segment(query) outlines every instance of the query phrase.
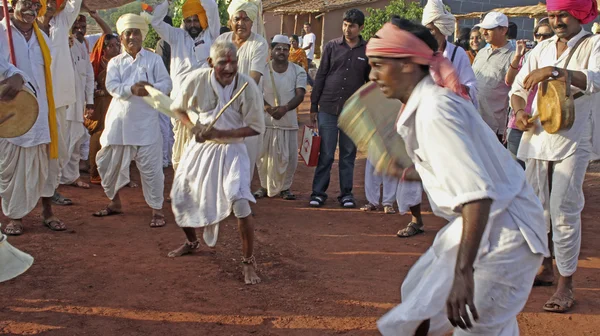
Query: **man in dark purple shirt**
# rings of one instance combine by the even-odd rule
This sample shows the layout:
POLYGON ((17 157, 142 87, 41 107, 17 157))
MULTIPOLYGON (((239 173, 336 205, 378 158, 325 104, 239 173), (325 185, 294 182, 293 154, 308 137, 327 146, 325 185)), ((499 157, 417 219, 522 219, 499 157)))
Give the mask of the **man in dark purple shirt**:
POLYGON ((321 140, 319 161, 314 176, 310 206, 319 207, 323 205, 328 197, 326 193, 330 180, 330 173, 333 162, 339 135, 339 167, 340 195, 337 199, 344 208, 354 208, 356 204, 352 193, 354 166, 356 155, 356 146, 348 136, 338 129, 338 117, 347 99, 364 84, 369 81, 370 68, 366 54, 366 41, 362 39, 360 34, 364 26, 365 15, 358 9, 350 9, 344 13, 342 30, 344 35, 327 43, 324 48, 319 68, 315 79, 311 97, 311 121, 313 125, 318 124, 321 140))

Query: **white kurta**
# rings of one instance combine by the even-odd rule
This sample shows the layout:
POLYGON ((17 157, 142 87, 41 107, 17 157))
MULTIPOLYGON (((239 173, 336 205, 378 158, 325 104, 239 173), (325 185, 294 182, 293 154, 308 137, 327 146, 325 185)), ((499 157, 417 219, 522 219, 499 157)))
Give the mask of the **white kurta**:
POLYGON ((475 304, 481 317, 470 330, 458 332, 465 335, 513 335, 518 328, 516 316, 525 304, 543 256, 549 255, 542 206, 525 180, 524 172, 497 139, 493 131, 488 127, 470 102, 436 85, 430 77, 426 77, 414 89, 398 122, 398 132, 404 139, 407 152, 415 164, 436 215, 447 219, 451 222, 439 232, 431 248, 415 264, 404 281, 402 289, 402 303, 379 320, 378 327, 383 335, 412 335, 423 320, 431 319, 430 335, 445 335, 453 330, 447 319, 446 303, 453 281, 455 264, 462 234, 463 219, 461 214, 463 204, 483 199, 492 199, 489 218, 474 265, 475 287, 475 304))
MULTIPOLYGON (((589 38, 579 46, 569 64, 568 69, 584 72, 587 78, 587 87, 583 96, 575 100, 575 122, 570 130, 562 130, 555 134, 550 134, 544 131, 538 119, 533 129, 524 133, 519 147, 518 158, 526 162, 526 173, 527 179, 544 205, 547 228, 552 230, 557 267, 561 275, 570 276, 576 271, 581 241, 581 212, 584 206, 583 182, 591 153, 600 153, 600 118, 597 112, 597 94, 600 90, 600 37, 594 36, 589 38), (552 186, 548 178, 550 161, 553 165, 552 186)), ((528 93, 523 87, 524 78, 533 70, 548 66, 564 67, 567 58, 573 47, 584 35, 589 33, 582 29, 580 33, 567 42, 567 48, 561 56, 557 57, 556 46, 557 36, 543 42, 530 52, 528 60, 517 76, 511 92, 527 100, 528 93)), ((537 95, 532 104, 532 113, 537 115, 537 95)), ((574 93, 580 91, 573 86, 574 93)))
POLYGON ((100 139, 102 148, 97 155, 97 163, 104 190, 111 201, 121 188, 129 182, 129 166, 131 161, 135 160, 141 176, 143 190, 146 202, 152 209, 162 209, 164 184, 164 176, 162 168, 162 137, 160 132, 158 111, 152 108, 139 97, 132 94, 131 88, 136 82, 147 81, 160 91, 166 94, 171 90, 171 81, 161 57, 143 49, 137 54, 135 60, 129 53, 124 53, 112 59, 108 64, 106 82, 106 88, 113 98, 106 115, 105 128, 100 139))
POLYGON ((478 107, 477 98, 477 81, 472 67, 469 58, 464 49, 460 48, 457 49, 457 46, 447 41, 446 47, 443 53, 444 57, 451 61, 458 74, 460 83, 468 87, 469 91, 469 95, 475 106, 478 107), (452 61, 452 56, 454 53, 454 60, 452 61))
MULTIPOLYGON (((179 227, 211 227, 205 230, 204 239, 209 246, 215 246, 218 233, 218 224, 231 214, 235 202, 241 200, 255 201, 250 190, 250 161, 242 138, 219 142, 209 141, 202 143, 190 142, 185 151, 179 168, 176 172, 171 193, 173 212, 179 227)), ((192 109, 200 111, 198 123, 207 124, 214 120, 217 113, 230 99, 244 83, 249 82, 248 86, 242 94, 225 112, 215 125, 215 129, 226 130, 238 129, 246 126, 250 127, 261 135, 265 129, 261 107, 263 98, 257 86, 251 78, 239 73, 237 79, 230 85, 224 88, 216 81, 212 69, 200 69, 193 72, 183 84, 181 93, 172 104, 172 110, 187 110, 192 109)))
MULTIPOLYGON (((47 149, 50 142, 50 135, 48 121, 48 105, 44 73, 44 61, 38 41, 34 34, 28 42, 13 25, 12 34, 18 69, 9 64, 9 54, 7 48, 0 48, 0 80, 15 74, 21 74, 26 82, 26 87, 32 89, 38 99, 39 111, 38 117, 33 127, 25 134, 19 137, 8 139, 0 139, 0 197, 2 201, 2 212, 11 219, 21 219, 34 208, 40 197, 51 197, 58 183, 58 160, 49 160, 47 149), (53 168, 53 178, 48 178, 51 164, 53 168)), ((8 45, 7 35, 3 33, 0 37, 0 45, 8 45)), ((0 30, 5 31, 5 21, 0 23, 0 30)), ((46 43, 50 46, 50 41, 46 37, 46 43)))
MULTIPOLYGON (((277 196, 281 191, 290 189, 298 162, 298 128, 297 111, 294 109, 289 111, 278 121, 268 114, 264 113, 266 129, 262 143, 262 154, 257 163, 257 167, 262 187, 266 189, 269 197, 277 196)), ((275 91, 277 92, 279 105, 284 106, 296 96, 296 89, 306 89, 307 76, 305 70, 296 64, 289 62, 288 67, 284 73, 273 72, 273 81, 268 70, 263 82, 264 86, 264 100, 273 107, 277 106, 275 102, 275 91), (273 91, 273 85, 278 89, 273 91)))

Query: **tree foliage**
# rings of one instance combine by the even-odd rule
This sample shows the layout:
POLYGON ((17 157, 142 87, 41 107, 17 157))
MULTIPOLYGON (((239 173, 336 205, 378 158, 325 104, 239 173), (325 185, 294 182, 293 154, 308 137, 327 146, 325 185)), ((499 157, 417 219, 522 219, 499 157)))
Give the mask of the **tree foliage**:
POLYGON ((388 6, 383 9, 379 9, 367 8, 368 15, 365 20, 364 28, 362 32, 363 38, 367 40, 371 37, 387 22, 389 22, 392 15, 397 15, 406 19, 420 22, 423 14, 423 9, 418 2, 402 0, 391 0, 388 6))

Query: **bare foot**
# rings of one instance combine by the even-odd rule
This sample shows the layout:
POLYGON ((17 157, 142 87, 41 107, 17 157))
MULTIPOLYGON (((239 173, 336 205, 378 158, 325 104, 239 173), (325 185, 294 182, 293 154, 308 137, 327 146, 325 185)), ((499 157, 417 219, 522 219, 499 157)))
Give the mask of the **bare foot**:
POLYGON ((534 282, 534 286, 552 286, 554 279, 554 274, 552 262, 552 258, 546 258, 540 268, 535 278, 534 282))
POLYGON ((257 284, 261 282, 261 280, 257 275, 255 271, 255 263, 246 264, 244 263, 242 264, 243 270, 243 274, 245 278, 245 284, 249 285, 253 285, 257 284))
POLYGON ((138 184, 132 181, 128 184, 129 189, 130 188, 138 188, 139 186, 138 184))
POLYGON ((186 241, 182 246, 168 253, 168 257, 173 258, 182 256, 193 253, 193 251, 199 248, 199 241, 198 241, 191 243, 186 241))

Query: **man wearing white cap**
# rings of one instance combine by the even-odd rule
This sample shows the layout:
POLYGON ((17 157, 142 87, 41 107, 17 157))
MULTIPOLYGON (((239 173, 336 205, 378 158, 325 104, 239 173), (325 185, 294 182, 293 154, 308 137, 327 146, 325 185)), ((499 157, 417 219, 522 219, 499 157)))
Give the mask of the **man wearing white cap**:
MULTIPOLYGON (((220 35, 215 42, 231 42, 237 47, 238 67, 238 72, 251 77, 258 84, 262 76, 266 74, 268 55, 268 43, 262 36, 257 33, 253 32, 261 23, 260 0, 232 0, 228 8, 228 12, 230 17, 229 24, 232 31, 220 35)), ((262 137, 252 137, 246 138, 245 141, 250 159, 250 169, 251 177, 253 176, 256 163, 260 155, 260 150, 262 147, 262 137)))
POLYGON ((296 109, 304 99, 306 87, 307 75, 303 68, 288 61, 290 46, 290 39, 284 35, 276 35, 273 39, 271 45, 271 61, 268 66, 268 74, 264 80, 265 119, 266 129, 263 139, 262 155, 257 163, 257 167, 262 187, 253 194, 258 198, 267 196, 272 197, 278 195, 287 200, 294 200, 295 196, 291 193, 290 189, 298 162, 298 123, 296 109))
POLYGON ((506 129, 508 121, 508 111, 509 103, 508 94, 511 88, 506 84, 505 79, 510 63, 515 52, 515 48, 507 41, 507 33, 509 24, 508 19, 504 14, 497 12, 490 12, 485 16, 483 21, 478 26, 481 30, 482 34, 488 45, 479 51, 472 65, 477 81, 477 99, 479 106, 479 111, 485 121, 492 129, 496 134, 501 142, 506 129))
POLYGON ((119 18, 116 24, 125 52, 113 58, 108 65, 106 79, 106 88, 113 98, 106 115, 105 128, 100 139, 102 148, 97 155, 97 165, 105 193, 111 201, 105 208, 95 213, 94 216, 103 217, 122 213, 122 206, 118 191, 130 183, 129 170, 131 161, 135 160, 137 168, 140 172, 144 197, 153 212, 150 227, 160 227, 166 225, 162 210, 163 204, 164 177, 162 162, 162 138, 160 130, 158 112, 145 103, 141 97, 149 95, 144 86, 149 85, 166 94, 172 90, 172 83, 161 57, 142 48, 142 43, 149 29, 145 19, 136 14, 125 14, 119 18))

